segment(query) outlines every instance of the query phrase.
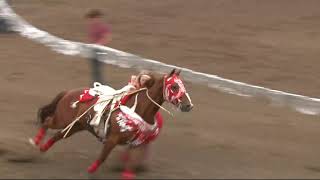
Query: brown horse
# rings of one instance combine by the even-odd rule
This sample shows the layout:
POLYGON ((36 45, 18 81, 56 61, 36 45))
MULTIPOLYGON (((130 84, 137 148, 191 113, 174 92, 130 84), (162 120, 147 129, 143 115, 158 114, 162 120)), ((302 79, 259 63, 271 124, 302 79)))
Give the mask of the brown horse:
MULTIPOLYGON (((78 103, 77 107, 73 108, 69 105, 78 100, 84 89, 76 89, 59 93, 52 101, 52 102, 40 108, 38 112, 38 116, 41 123, 41 127, 38 133, 33 140, 34 144, 40 147, 40 151, 43 152, 47 151, 54 143, 64 138, 69 137, 75 133, 83 130, 87 130, 95 136, 99 138, 93 127, 89 123, 94 112, 93 110, 88 111, 89 107, 95 104, 95 100, 89 101, 85 103, 78 103), (69 131, 59 131, 45 143, 41 145, 41 141, 48 129, 63 129, 72 123, 74 124, 69 131), (86 114, 76 121, 73 121, 82 114, 86 114)), ((147 123, 145 124, 154 125, 155 123, 155 116, 162 104, 166 101, 172 104, 183 112, 188 112, 194 107, 182 81, 179 76, 180 72, 173 69, 169 74, 161 75, 153 73, 148 74, 149 77, 145 83, 145 88, 137 91, 127 98, 125 105, 130 107, 135 104, 136 104, 135 112, 147 123)), ((104 138, 104 145, 100 155, 96 161, 88 168, 88 173, 94 173, 105 160, 116 145, 124 145, 130 143, 136 142, 139 137, 137 134, 142 129, 129 127, 120 122, 121 107, 120 109, 119 106, 111 113, 108 123, 109 126, 104 138)), ((131 173, 130 166, 126 167, 126 172, 131 173)), ((106 121, 106 117, 102 115, 102 121, 106 121)), ((148 141, 143 142, 147 143, 148 141)))

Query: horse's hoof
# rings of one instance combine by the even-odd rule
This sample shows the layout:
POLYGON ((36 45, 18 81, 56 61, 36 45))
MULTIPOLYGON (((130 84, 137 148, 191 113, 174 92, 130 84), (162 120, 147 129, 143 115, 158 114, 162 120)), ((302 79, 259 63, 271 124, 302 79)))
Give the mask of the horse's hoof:
POLYGON ((43 153, 47 151, 48 149, 48 148, 44 146, 40 146, 39 150, 40 150, 41 153, 43 153))
POLYGON ((33 147, 37 147, 37 145, 33 139, 31 138, 28 139, 29 142, 33 147))
POLYGON ((100 165, 100 161, 96 160, 98 161, 95 161, 89 168, 88 166, 87 172, 90 174, 94 173, 98 168, 100 165))
POLYGON ((136 176, 135 175, 132 171, 126 170, 124 171, 123 171, 122 175, 122 179, 125 180, 131 180, 135 179, 136 176))
POLYGON ((91 167, 88 167, 87 171, 89 174, 93 174, 96 170, 95 168, 90 166, 91 167))
POLYGON ((51 139, 50 138, 47 142, 47 143, 40 145, 40 150, 41 152, 45 152, 51 148, 49 147, 53 147, 52 146, 55 142, 55 140, 51 139))

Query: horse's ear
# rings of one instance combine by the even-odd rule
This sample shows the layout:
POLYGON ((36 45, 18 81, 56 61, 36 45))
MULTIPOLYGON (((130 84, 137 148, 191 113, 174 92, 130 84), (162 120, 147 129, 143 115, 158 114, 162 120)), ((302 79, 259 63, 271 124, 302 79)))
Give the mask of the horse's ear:
POLYGON ((175 74, 176 69, 175 68, 170 72, 168 77, 170 77, 174 74, 175 74))
POLYGON ((140 82, 142 83, 146 82, 151 79, 151 76, 150 75, 142 74, 140 76, 140 82))
POLYGON ((149 80, 145 82, 145 87, 149 89, 150 88, 154 85, 155 81, 154 79, 149 79, 149 80))
POLYGON ((175 73, 178 77, 180 75, 181 71, 181 69, 177 70, 175 73))
POLYGON ((148 88, 152 87, 154 83, 154 79, 149 75, 141 75, 140 80, 141 86, 144 87, 148 88))

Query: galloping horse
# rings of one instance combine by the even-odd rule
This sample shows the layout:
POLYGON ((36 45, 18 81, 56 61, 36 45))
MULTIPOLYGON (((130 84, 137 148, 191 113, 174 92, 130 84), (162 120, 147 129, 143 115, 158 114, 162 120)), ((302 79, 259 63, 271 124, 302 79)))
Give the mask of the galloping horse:
MULTIPOLYGON (((189 112, 193 107, 191 100, 179 75, 181 71, 174 69, 168 74, 163 75, 152 73, 148 74, 149 77, 145 83, 145 88, 136 91, 126 96, 126 100, 123 104, 119 103, 110 114, 109 121, 106 121, 106 116, 102 116, 101 120, 107 124, 107 133, 104 134, 104 145, 101 153, 97 160, 87 169, 89 173, 95 172, 98 168, 106 159, 116 145, 123 145, 127 144, 136 145, 147 143, 157 135, 159 129, 154 128, 151 134, 144 134, 148 128, 158 126, 154 118, 159 109, 165 101, 171 103, 183 112, 189 112), (135 112, 133 115, 127 112, 129 108, 125 108, 135 106, 135 112), (141 122, 136 120, 140 118, 141 122)), ((64 138, 69 137, 75 133, 83 130, 87 130, 95 136, 101 139, 89 122, 92 118, 93 110, 89 110, 96 102, 94 99, 84 103, 80 103, 75 107, 69 106, 74 102, 78 100, 84 89, 75 89, 66 91, 60 93, 48 104, 40 108, 38 112, 38 118, 41 123, 41 127, 38 133, 33 140, 34 144, 38 146, 41 152, 45 152, 56 142, 64 138), (69 126, 73 124, 68 131, 57 131, 45 144, 40 143, 48 129, 63 129, 69 126)), ((130 167, 127 167, 127 171, 130 172, 130 167)), ((111 110, 105 111, 104 115, 111 110)))

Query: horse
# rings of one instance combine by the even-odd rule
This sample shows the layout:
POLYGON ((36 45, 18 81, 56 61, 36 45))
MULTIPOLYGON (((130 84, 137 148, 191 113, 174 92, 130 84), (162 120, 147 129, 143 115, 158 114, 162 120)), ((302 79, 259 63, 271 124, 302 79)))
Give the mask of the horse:
MULTIPOLYGON (((113 149, 118 145, 125 145, 129 144, 135 146, 146 144, 155 139, 158 134, 158 128, 146 139, 142 129, 133 123, 132 117, 141 117, 143 127, 159 126, 154 118, 159 110, 164 102, 168 102, 182 112, 190 112, 193 107, 191 100, 179 75, 181 71, 174 69, 169 73, 165 74, 149 73, 148 77, 145 81, 145 88, 133 92, 129 95, 125 96, 126 100, 123 104, 119 103, 113 110, 107 110, 110 105, 105 107, 105 111, 101 120, 107 124, 107 133, 104 134, 103 141, 104 145, 98 158, 88 167, 87 172, 90 174, 94 173, 107 158, 113 149), (134 113, 128 116, 126 116, 131 113, 124 113, 126 110, 130 112, 132 106, 135 106, 134 113), (106 113, 109 112, 108 120, 107 122, 106 113)), ((94 112, 91 107, 93 107, 97 101, 94 99, 82 103, 78 103, 75 108, 70 105, 77 101, 83 92, 85 88, 79 88, 60 92, 50 103, 39 108, 38 113, 38 120, 40 123, 40 128, 38 132, 31 142, 38 147, 41 152, 45 152, 51 148, 55 143, 62 139, 67 138, 80 131, 87 130, 93 135, 101 140, 101 138, 89 123, 94 112), (43 144, 41 143, 48 129, 55 129, 61 130, 57 132, 43 144), (64 130, 68 127, 68 132, 64 130)), ((129 163, 123 173, 123 178, 135 176, 129 163)))

